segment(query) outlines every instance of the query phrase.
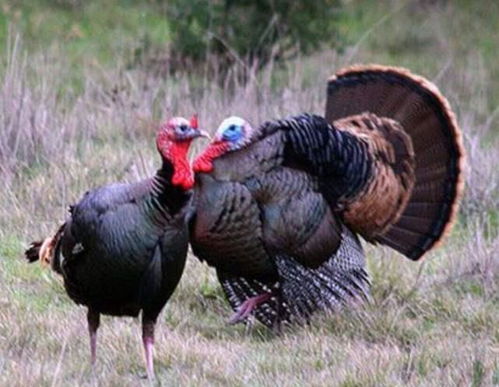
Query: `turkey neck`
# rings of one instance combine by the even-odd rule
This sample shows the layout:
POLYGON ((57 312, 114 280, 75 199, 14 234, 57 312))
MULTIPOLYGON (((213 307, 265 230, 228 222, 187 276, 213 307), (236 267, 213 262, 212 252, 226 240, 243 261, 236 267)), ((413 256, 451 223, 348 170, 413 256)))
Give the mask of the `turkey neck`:
POLYGON ((176 171, 176 168, 190 168, 186 157, 182 160, 178 160, 174 163, 168 159, 163 157, 162 160, 162 166, 156 173, 152 179, 152 187, 150 196, 148 203, 151 207, 165 214, 165 212, 171 216, 176 214, 183 208, 190 198, 190 191, 185 189, 182 185, 174 184, 175 176, 179 176, 179 173, 185 174, 185 171, 181 172, 176 171))

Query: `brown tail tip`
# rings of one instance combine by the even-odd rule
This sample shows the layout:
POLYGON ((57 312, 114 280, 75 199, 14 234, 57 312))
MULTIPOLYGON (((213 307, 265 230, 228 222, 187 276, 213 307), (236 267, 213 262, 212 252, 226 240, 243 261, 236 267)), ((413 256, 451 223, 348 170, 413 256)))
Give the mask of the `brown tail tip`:
POLYGON ((27 260, 31 263, 39 260, 42 265, 50 265, 53 257, 55 245, 57 241, 56 237, 51 238, 47 238, 43 241, 38 241, 32 242, 29 249, 25 251, 25 256, 27 260))
POLYGON ((40 249, 42 245, 43 241, 35 241, 30 244, 29 248, 25 251, 24 256, 26 260, 30 263, 32 263, 39 260, 40 254, 40 249))

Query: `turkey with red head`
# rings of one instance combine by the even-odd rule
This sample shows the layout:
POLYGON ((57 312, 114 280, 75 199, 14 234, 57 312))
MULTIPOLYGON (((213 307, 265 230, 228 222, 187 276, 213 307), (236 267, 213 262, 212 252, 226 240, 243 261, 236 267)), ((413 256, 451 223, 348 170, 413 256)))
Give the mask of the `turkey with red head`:
POLYGON ((137 316, 142 311, 142 335, 148 376, 153 377, 153 354, 154 328, 157 317, 178 284, 184 267, 188 246, 187 215, 194 179, 186 154, 193 139, 206 134, 198 128, 196 116, 189 121, 180 117, 174 117, 162 126, 157 135, 157 147, 162 159, 162 166, 153 177, 131 184, 112 184, 86 192, 80 202, 70 208, 70 216, 53 237, 41 242, 34 242, 26 252, 26 258, 31 262, 38 260, 49 265, 63 277, 65 289, 72 300, 87 307, 91 350, 91 362, 95 363, 96 349, 96 335, 101 314, 116 316, 137 316))
POLYGON ((231 117, 222 122, 211 143, 194 163, 196 214, 191 224, 191 242, 195 255, 215 267, 224 291, 235 313, 231 322, 243 321, 251 314, 268 327, 280 326, 282 322, 305 321, 317 310, 336 310, 342 305, 369 297, 369 282, 359 235, 369 242, 388 245, 413 260, 418 260, 439 242, 454 220, 463 185, 462 173, 464 152, 459 128, 447 101, 432 83, 403 69, 373 65, 352 67, 339 72, 329 80, 325 118, 308 114, 267 122, 255 129, 243 118, 231 117))

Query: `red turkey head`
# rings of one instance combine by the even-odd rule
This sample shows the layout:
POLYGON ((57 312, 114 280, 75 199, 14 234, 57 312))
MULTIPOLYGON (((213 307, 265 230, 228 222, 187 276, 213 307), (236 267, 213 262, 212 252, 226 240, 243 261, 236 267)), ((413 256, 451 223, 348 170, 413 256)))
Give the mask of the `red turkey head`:
POLYGON ((156 139, 157 148, 163 159, 171 163, 173 167, 173 175, 171 180, 172 184, 182 187, 185 191, 191 189, 194 183, 192 173, 187 156, 188 151, 192 140, 198 137, 210 137, 205 131, 199 129, 197 116, 194 114, 190 120, 180 117, 176 117, 169 119, 166 123, 161 126, 156 139))
POLYGON ((237 150, 242 148, 250 142, 253 133, 253 129, 249 123, 240 117, 233 116, 224 120, 218 128, 212 141, 200 156, 197 157, 194 163, 193 170, 196 172, 205 172, 210 173, 213 169, 213 160, 229 152, 237 150))

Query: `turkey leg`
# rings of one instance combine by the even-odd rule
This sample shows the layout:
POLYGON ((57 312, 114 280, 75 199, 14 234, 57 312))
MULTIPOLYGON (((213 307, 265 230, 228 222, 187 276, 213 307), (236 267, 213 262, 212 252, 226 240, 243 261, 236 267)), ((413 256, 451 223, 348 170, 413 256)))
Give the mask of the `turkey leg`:
POLYGON ((89 308, 87 314, 87 318, 90 341, 91 361, 92 366, 94 366, 96 361, 96 349, 97 331, 99 327, 100 323, 100 314, 97 312, 89 308))
POLYGON ((246 299, 240 306, 237 311, 233 314, 229 320, 229 324, 235 324, 243 321, 261 304, 269 300, 274 294, 268 292, 246 299))
POLYGON ((143 342, 144 352, 147 374, 148 379, 152 380, 154 377, 153 354, 155 321, 143 316, 142 317, 142 338, 143 342))

